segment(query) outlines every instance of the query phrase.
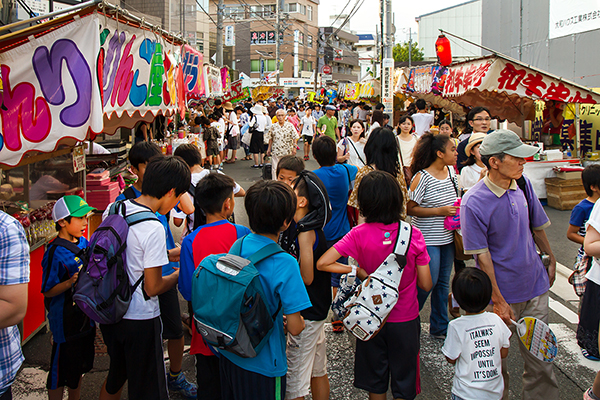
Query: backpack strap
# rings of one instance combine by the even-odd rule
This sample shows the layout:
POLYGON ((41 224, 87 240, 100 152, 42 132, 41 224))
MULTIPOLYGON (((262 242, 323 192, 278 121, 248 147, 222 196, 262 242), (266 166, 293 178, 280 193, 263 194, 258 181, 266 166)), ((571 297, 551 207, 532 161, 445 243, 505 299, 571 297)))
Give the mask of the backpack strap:
POLYGON ((522 176, 520 178, 516 180, 516 182, 519 188, 523 191, 526 201, 528 207, 529 226, 532 236, 534 235, 532 223, 531 209, 528 195, 528 191, 524 175, 520 175, 522 176))
POLYGON ((410 246, 411 241, 412 237, 412 226, 404 221, 399 221, 398 233, 394 250, 394 254, 396 255, 396 260, 398 264, 404 266, 407 264, 406 255, 410 246))
POLYGON ((60 246, 65 248, 72 252, 75 256, 79 256, 84 250, 74 243, 65 239, 57 237, 52 242, 51 240, 50 245, 60 246))
POLYGON ((133 199, 137 198, 136 194, 133 188, 133 186, 130 186, 122 192, 125 197, 125 199, 133 199))

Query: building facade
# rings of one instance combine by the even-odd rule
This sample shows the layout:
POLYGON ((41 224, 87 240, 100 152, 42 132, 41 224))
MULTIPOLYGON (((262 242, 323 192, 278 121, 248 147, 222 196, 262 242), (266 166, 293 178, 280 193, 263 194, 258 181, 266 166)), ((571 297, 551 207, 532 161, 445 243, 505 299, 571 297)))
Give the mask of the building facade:
MULTIPOLYGON (((231 48, 231 64, 224 55, 224 63, 253 78, 263 78, 270 75, 273 80, 276 69, 276 38, 277 34, 276 17, 276 0, 257 0, 252 3, 236 0, 225 0, 224 17, 224 27, 230 26, 234 33, 235 43, 231 48)), ((280 78, 303 78, 310 77, 316 65, 318 25, 318 0, 294 0, 294 2, 286 2, 280 6, 280 32, 279 36, 280 44, 280 78)), ((216 6, 211 1, 211 10, 216 11, 216 6)))
POLYGON ((359 40, 358 36, 335 27, 320 27, 319 68, 321 72, 323 65, 330 65, 332 72, 332 80, 336 82, 357 82, 360 77, 359 55, 357 51, 356 46, 359 40))
POLYGON ((377 50, 377 42, 374 34, 358 34, 359 41, 355 44, 359 59, 359 69, 360 67, 359 81, 370 75, 377 78, 376 65, 378 51, 377 50))

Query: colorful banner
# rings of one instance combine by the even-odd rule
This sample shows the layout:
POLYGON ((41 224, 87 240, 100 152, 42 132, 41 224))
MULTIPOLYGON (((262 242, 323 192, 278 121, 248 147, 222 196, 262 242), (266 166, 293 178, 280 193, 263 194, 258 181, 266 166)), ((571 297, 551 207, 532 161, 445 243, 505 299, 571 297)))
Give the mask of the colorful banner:
POLYGON ((188 45, 183 46, 182 63, 182 68, 186 98, 199 98, 205 95, 206 90, 205 87, 205 82, 203 74, 203 54, 188 45))
MULTIPOLYGON (((579 104, 580 128, 580 146, 582 155, 591 151, 596 152, 600 151, 600 105, 594 104, 579 104)), ((568 105, 564 113, 563 128, 561 131, 561 142, 564 146, 568 144, 572 148, 575 139, 569 135, 573 136, 575 131, 573 126, 570 133, 569 128, 573 123, 574 119, 573 115, 576 105, 568 105)))
POLYGON ((361 83, 360 86, 359 98, 372 98, 380 95, 381 89, 381 85, 379 81, 371 80, 366 82, 361 83))
POLYGON ((103 131, 102 102, 98 77, 98 58, 100 47, 98 32, 99 22, 97 13, 82 18, 38 38, 30 37, 27 42, 13 49, 0 54, 0 66, 3 92, 0 96, 0 100, 4 107, 0 107, 0 118, 2 125, 0 136, 0 164, 16 166, 27 152, 50 152, 56 149, 61 139, 70 138, 80 142, 86 139, 89 130, 93 135, 103 131))
POLYGON ((103 85, 103 97, 104 113, 108 119, 121 119, 125 113, 125 120, 136 112, 143 116, 148 112, 155 116, 160 112, 164 114, 173 114, 177 109, 177 93, 175 79, 175 69, 174 58, 167 55, 169 52, 173 53, 176 47, 165 42, 163 37, 146 30, 129 25, 119 24, 114 20, 109 18, 102 18, 100 22, 100 42, 101 46, 99 59, 103 61, 103 75, 101 81, 103 85))
POLYGON ((241 101, 250 97, 250 93, 248 87, 242 87, 242 79, 236 81, 231 84, 231 91, 225 94, 223 101, 229 101, 235 103, 241 101))
POLYGON ((252 89, 252 99, 255 101, 262 100, 266 100, 272 97, 277 97, 285 95, 285 91, 282 87, 268 86, 260 86, 252 89))
POLYGON ((206 92, 206 97, 221 97, 224 95, 223 91, 221 73, 220 68, 214 65, 210 64, 204 64, 204 73, 206 92))
POLYGON ((360 83, 348 83, 343 86, 343 98, 346 100, 356 100, 359 98, 360 90, 360 83))
POLYGON ((229 69, 226 67, 222 67, 220 73, 221 74, 222 90, 225 94, 226 93, 230 92, 231 88, 231 83, 229 69))

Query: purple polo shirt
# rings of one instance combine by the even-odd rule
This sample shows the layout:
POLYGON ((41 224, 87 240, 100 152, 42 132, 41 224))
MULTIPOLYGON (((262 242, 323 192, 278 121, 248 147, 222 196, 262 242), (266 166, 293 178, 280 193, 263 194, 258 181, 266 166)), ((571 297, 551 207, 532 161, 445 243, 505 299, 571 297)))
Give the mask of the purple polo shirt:
MULTIPOLYGON (((475 255, 490 252, 494 267, 496 280, 502 295, 509 304, 525 302, 549 291, 549 281, 547 273, 537 253, 529 225, 528 204, 524 194, 513 179, 509 191, 495 185, 487 176, 467 192, 462 201, 461 208, 461 226, 465 253, 475 255)), ((532 225, 535 230, 541 230, 550 225, 550 221, 536 196, 529 180, 525 179, 529 196, 529 204, 532 208, 532 225)))

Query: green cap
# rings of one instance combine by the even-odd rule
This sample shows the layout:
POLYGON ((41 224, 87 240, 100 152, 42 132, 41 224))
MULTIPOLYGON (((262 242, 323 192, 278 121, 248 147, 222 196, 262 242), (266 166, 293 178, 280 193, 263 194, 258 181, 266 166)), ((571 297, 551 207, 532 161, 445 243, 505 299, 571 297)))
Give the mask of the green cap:
POLYGON ((494 131, 486 136, 483 140, 479 149, 480 155, 491 155, 503 153, 515 157, 524 158, 531 157, 539 151, 539 147, 524 144, 516 133, 512 131, 503 129, 499 129, 494 131))
POLYGON ((53 208, 52 215, 54 222, 56 222, 60 220, 70 216, 75 217, 84 217, 96 209, 88 205, 81 197, 73 195, 67 195, 59 199, 55 204, 53 208))

